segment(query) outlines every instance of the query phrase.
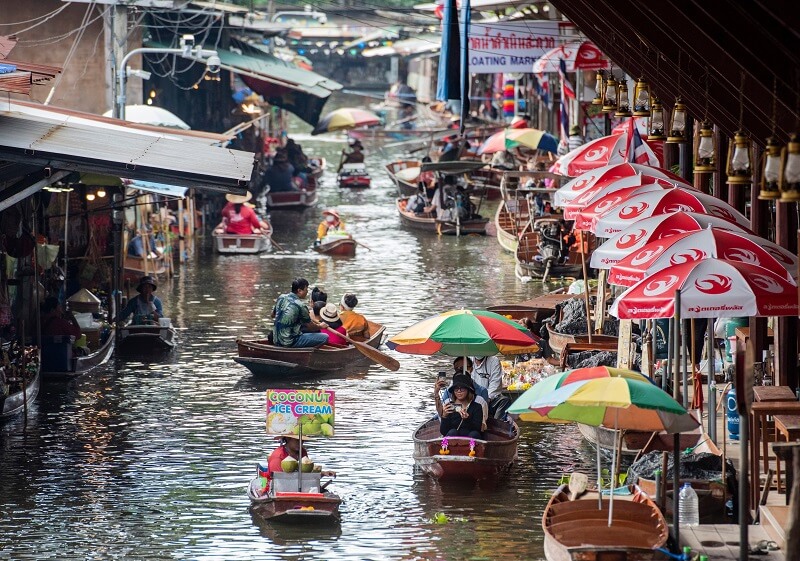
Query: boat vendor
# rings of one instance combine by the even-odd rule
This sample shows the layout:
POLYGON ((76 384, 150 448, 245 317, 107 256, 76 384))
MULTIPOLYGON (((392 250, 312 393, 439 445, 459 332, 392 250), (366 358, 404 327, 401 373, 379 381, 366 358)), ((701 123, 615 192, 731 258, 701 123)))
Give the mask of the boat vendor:
POLYGON ((154 295, 157 285, 154 277, 147 275, 141 278, 136 289, 139 294, 129 300, 126 306, 121 311, 117 319, 118 322, 122 322, 132 315, 133 315, 132 323, 136 325, 153 325, 158 324, 158 320, 163 316, 163 307, 160 299, 154 295))
POLYGON ((354 311, 354 309, 358 304, 358 300, 355 294, 351 293, 347 293, 342 296, 340 303, 340 310, 339 314, 341 321, 345 328, 349 337, 356 339, 360 341, 369 339, 370 333, 369 322, 364 316, 354 311))
MULTIPOLYGON (((300 462, 300 438, 295 435, 284 435, 275 439, 280 441, 278 448, 272 451, 268 459, 269 472, 283 472, 282 461, 287 458, 292 458, 300 462)), ((307 437, 302 437, 303 449, 302 457, 308 457, 307 444, 307 437)), ((335 471, 323 471, 320 476, 329 477, 336 477, 335 471)))
POLYGON ((317 233, 317 239, 316 244, 319 244, 330 232, 344 232, 345 228, 344 222, 340 218, 338 212, 334 210, 324 210, 322 214, 324 218, 318 226, 317 233))
POLYGON ((244 195, 226 194, 225 197, 228 202, 221 211, 222 221, 215 229, 219 234, 223 232, 228 234, 241 235, 260 234, 261 232, 269 229, 268 224, 260 219, 252 207, 247 202, 252 199, 252 195, 249 191, 244 195))
POLYGON ((273 336, 274 345, 281 347, 292 347, 296 348, 315 347, 325 344, 328 340, 328 334, 318 332, 328 325, 324 322, 317 322, 311 319, 307 305, 303 301, 309 294, 309 282, 303 278, 297 278, 292 283, 291 292, 279 296, 273 309, 272 316, 275 320, 273 336), (304 327, 308 332, 303 332, 304 327))
POLYGON ((441 435, 452 437, 466 437, 478 439, 483 439, 482 430, 485 424, 482 417, 482 409, 475 399, 475 389, 471 378, 463 373, 453 376, 453 383, 447 391, 453 399, 443 406, 440 428, 441 435))
POLYGON ((52 296, 46 298, 40 306, 41 314, 41 334, 44 336, 56 337, 61 336, 70 336, 75 338, 72 348, 80 354, 88 354, 86 336, 82 334, 82 330, 73 314, 65 311, 57 298, 52 296))
POLYGON ((456 188, 456 178, 452 175, 445 176, 443 184, 437 185, 430 199, 430 205, 423 210, 426 212, 435 212, 437 220, 446 221, 454 221, 456 216, 454 192, 456 188))
POLYGON ((346 164, 363 164, 365 160, 365 156, 363 150, 364 149, 362 143, 357 139, 349 139, 350 151, 343 150, 341 162, 337 171, 341 171, 342 167, 346 164))
POLYGON ((288 156, 285 150, 278 150, 274 156, 272 161, 272 165, 267 168, 263 175, 263 182, 267 184, 271 192, 289 192, 298 190, 293 179, 295 170, 289 161, 288 156))

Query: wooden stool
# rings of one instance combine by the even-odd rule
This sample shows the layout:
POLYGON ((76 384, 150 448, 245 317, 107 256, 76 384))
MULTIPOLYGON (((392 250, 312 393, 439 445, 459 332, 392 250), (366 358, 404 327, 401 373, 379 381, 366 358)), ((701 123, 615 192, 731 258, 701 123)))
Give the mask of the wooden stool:
MULTIPOLYGON (((797 441, 800 440, 800 415, 774 415, 775 433, 775 441, 778 442, 781 437, 787 442, 797 441)), ((782 492, 781 477, 781 461, 780 457, 776 457, 776 470, 778 493, 782 492)))

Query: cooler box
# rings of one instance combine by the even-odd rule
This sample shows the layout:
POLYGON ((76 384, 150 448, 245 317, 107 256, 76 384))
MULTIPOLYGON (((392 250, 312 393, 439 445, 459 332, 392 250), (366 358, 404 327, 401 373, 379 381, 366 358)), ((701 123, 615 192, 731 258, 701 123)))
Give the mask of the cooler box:
POLYGON ((42 341, 41 364, 41 370, 47 372, 66 372, 72 370, 72 364, 73 354, 72 349, 75 338, 71 336, 61 335, 63 336, 43 336, 42 341))
MULTIPOLYGON (((272 475, 272 488, 274 492, 298 492, 298 472, 287 473, 281 472, 274 472, 272 475)), ((312 472, 308 473, 302 473, 302 485, 301 492, 312 492, 316 493, 320 492, 321 478, 321 474, 317 472, 312 472)))

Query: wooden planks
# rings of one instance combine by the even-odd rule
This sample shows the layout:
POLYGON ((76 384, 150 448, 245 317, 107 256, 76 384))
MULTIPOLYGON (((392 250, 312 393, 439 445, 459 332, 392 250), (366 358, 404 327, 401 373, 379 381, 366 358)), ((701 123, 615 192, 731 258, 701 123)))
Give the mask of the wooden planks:
MULTIPOLYGON (((718 525, 702 525, 694 527, 681 526, 680 531, 681 547, 690 546, 693 552, 699 552, 706 555, 714 561, 739 561, 739 526, 731 524, 720 524, 718 525)), ((753 546, 757 544, 762 540, 767 540, 771 539, 763 527, 751 525, 748 530, 749 543, 753 546)), ((786 558, 783 550, 778 550, 757 557, 766 561, 782 561, 786 558)))

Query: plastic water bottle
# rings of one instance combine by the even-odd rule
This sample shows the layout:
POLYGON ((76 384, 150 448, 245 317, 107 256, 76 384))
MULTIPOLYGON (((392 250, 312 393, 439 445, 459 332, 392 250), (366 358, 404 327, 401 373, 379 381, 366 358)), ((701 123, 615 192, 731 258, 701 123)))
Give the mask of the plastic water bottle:
POLYGON ((699 516, 698 497, 691 485, 687 482, 681 487, 679 495, 679 514, 681 526, 699 526, 699 516))

